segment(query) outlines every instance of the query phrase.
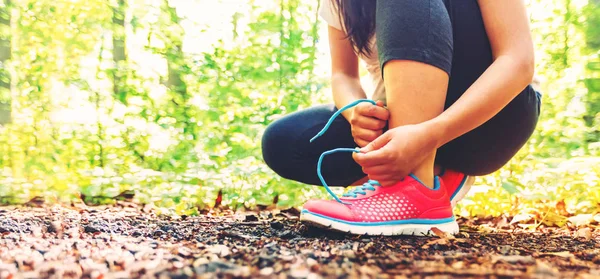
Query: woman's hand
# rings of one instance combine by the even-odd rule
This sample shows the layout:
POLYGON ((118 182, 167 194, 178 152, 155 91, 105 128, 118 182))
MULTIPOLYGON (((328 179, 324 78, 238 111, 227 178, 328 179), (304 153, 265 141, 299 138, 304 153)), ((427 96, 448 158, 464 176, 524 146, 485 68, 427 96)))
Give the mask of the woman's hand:
POLYGON ((377 180, 384 186, 390 186, 405 178, 408 175, 432 152, 436 150, 438 142, 436 133, 433 133, 426 123, 403 126, 389 130, 368 145, 361 149, 361 153, 357 153, 353 154, 355 161, 363 167, 363 171, 368 175, 370 179, 377 180))
POLYGON ((386 125, 390 115, 389 111, 385 108, 382 101, 377 101, 377 106, 370 103, 361 103, 352 109, 352 111, 348 120, 350 122, 352 135, 356 144, 360 147, 364 147, 383 134, 383 129, 386 125))

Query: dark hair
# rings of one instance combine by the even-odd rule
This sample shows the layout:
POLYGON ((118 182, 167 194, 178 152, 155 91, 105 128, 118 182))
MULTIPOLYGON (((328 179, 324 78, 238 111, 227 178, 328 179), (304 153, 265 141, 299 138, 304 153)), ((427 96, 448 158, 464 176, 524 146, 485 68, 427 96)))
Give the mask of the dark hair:
POLYGON ((343 28, 346 33, 348 38, 356 49, 357 53, 368 55, 371 54, 372 50, 369 43, 375 32, 375 22, 376 0, 331 0, 334 7, 337 7, 338 16, 343 28))

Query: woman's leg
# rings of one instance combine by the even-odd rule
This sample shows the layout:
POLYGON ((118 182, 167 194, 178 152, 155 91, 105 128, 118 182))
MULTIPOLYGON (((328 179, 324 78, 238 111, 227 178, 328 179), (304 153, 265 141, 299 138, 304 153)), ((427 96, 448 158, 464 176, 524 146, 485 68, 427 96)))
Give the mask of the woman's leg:
MULTIPOLYGON (((396 96, 396 103, 409 102, 404 96, 406 88, 398 87, 396 79, 407 74, 397 74, 396 63, 385 65, 386 62, 402 59, 422 62, 443 69, 450 74, 444 108, 450 107, 487 69, 493 62, 493 55, 477 0, 434 0, 418 1, 400 0, 396 1, 382 0, 378 2, 377 36, 381 62, 384 67, 384 75, 388 100, 396 96), (431 19, 427 25, 410 15, 426 16, 427 9, 430 13, 431 19), (430 5, 428 9, 422 5, 430 5)), ((488 174, 497 170, 507 163, 527 141, 533 132, 537 123, 540 107, 539 95, 529 86, 497 115, 483 125, 445 145, 437 151, 436 163, 444 167, 475 176, 488 174)), ((395 104, 388 102, 394 120, 395 104)), ((425 97, 421 99, 425 105, 431 102, 431 98, 425 97)), ((412 76, 420 81, 424 77, 412 76)))
MULTIPOLYGON (((263 158, 269 167, 282 177, 312 185, 322 185, 317 175, 317 161, 322 153, 329 150, 342 147, 354 148, 356 145, 351 135, 350 124, 341 116, 335 119, 327 133, 310 143, 309 140, 321 130, 329 119, 337 110, 334 105, 322 105, 290 114, 272 123, 266 130, 262 139, 262 148, 263 158)), ((354 161, 349 153, 338 153, 326 157, 323 162, 322 171, 324 178, 330 185, 341 186, 352 185, 366 176, 359 165, 354 161)))
MULTIPOLYGON (((389 125, 390 129, 400 126, 424 122, 437 116, 443 111, 448 86, 452 55, 452 26, 449 16, 442 0, 379 0, 377 4, 377 36, 380 61, 382 68, 387 100, 387 105, 391 114, 389 125)), ((435 154, 435 150, 412 172, 428 186, 433 187, 435 154)))
MULTIPOLYGON (((526 142, 534 131, 539 114, 539 98, 535 91, 529 86, 495 117, 476 129, 441 147, 438 151, 436 162, 447 168, 462 172, 468 175, 486 175, 499 169, 511 159, 526 142)), ((444 0, 452 20, 454 39, 454 45, 453 60, 448 92, 445 107, 451 106, 481 75, 493 63, 493 55, 477 0, 444 0)))

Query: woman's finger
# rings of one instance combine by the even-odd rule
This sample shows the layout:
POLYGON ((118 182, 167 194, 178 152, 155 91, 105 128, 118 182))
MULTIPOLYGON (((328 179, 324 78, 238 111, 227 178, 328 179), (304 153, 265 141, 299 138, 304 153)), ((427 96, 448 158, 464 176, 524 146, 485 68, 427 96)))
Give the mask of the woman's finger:
MULTIPOLYGON (((369 167, 387 164, 391 163, 392 159, 387 150, 383 149, 373 151, 366 153, 355 153, 353 157, 357 163, 363 167, 369 167)), ((371 142, 369 145, 373 144, 371 142)))
POLYGON ((388 175, 393 172, 392 166, 388 164, 383 164, 385 165, 379 165, 375 166, 365 167, 362 168, 363 172, 369 175, 375 176, 384 175, 388 175))
POLYGON ((388 132, 384 133, 376 139, 369 144, 369 145, 359 150, 363 153, 368 153, 382 148, 390 142, 392 138, 392 132, 391 134, 389 130, 388 132))
POLYGON ((382 133, 382 131, 376 131, 365 129, 353 129, 352 133, 354 138, 358 138, 368 142, 370 143, 371 142, 378 138, 382 133))
POLYGON ((363 115, 367 116, 374 117, 380 120, 385 121, 389 120, 390 115, 389 111, 385 108, 378 106, 377 106, 372 105, 367 108, 362 110, 363 115))
POLYGON ((385 126, 387 121, 383 121, 375 118, 363 116, 364 117, 358 117, 353 121, 352 125, 366 129, 373 130, 382 130, 385 126))
POLYGON ((363 148, 361 147, 367 146, 370 142, 371 141, 366 141, 359 138, 356 138, 355 136, 354 141, 357 145, 357 146, 363 148))

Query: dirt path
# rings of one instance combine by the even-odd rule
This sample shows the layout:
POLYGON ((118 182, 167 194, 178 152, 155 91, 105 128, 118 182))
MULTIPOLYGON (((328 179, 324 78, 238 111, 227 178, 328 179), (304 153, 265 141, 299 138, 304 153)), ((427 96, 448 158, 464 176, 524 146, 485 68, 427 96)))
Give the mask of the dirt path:
POLYGON ((600 278, 600 231, 538 228, 535 233, 507 225, 503 220, 496 220, 504 229, 488 225, 484 221, 469 222, 460 219, 461 234, 453 239, 434 237, 354 237, 306 227, 298 223, 296 210, 240 214, 217 217, 209 215, 176 219, 164 218, 145 212, 138 206, 125 204, 120 206, 78 209, 59 207, 46 208, 0 207, 0 278, 31 278, 59 276, 63 277, 106 278, 153 277, 170 278, 186 278, 191 276, 232 278, 237 277, 316 278, 323 277, 428 277, 432 278, 479 277, 600 278))

